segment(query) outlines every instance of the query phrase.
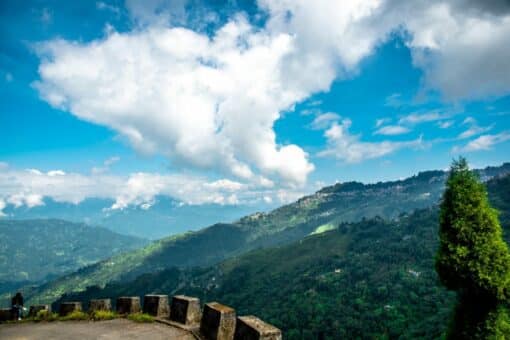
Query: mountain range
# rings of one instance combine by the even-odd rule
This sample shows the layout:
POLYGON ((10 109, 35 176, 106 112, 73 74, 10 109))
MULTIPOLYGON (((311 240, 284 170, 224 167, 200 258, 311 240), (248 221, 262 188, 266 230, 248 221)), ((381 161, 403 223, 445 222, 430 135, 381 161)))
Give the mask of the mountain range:
MULTIPOLYGON (((434 258, 438 243, 438 207, 434 206, 402 214, 391 220, 375 217, 349 223, 345 222, 336 224, 329 230, 313 234, 285 245, 258 249, 225 260, 215 265, 198 268, 171 268, 141 275, 135 279, 112 282, 103 287, 94 285, 84 291, 66 294, 55 303, 95 298, 140 295, 149 293, 162 294, 183 294, 200 297, 204 302, 217 300, 236 307, 241 314, 255 314, 282 329, 286 339, 337 339, 341 338, 378 339, 438 339, 444 336, 455 301, 455 294, 449 292, 440 284, 434 268, 434 258)), ((490 202, 501 212, 500 218, 507 242, 510 241, 510 174, 487 181, 490 202)))
POLYGON ((21 206, 17 207, 9 203, 2 212, 7 216, 2 219, 43 219, 56 218, 78 223, 83 223, 105 227, 117 233, 155 240, 170 235, 199 229, 218 221, 233 221, 253 211, 257 207, 245 205, 233 205, 205 204, 198 206, 188 205, 166 196, 156 196, 152 205, 134 206, 129 206, 122 209, 109 209, 116 202, 112 199, 88 198, 78 203, 58 202, 49 197, 43 198, 43 204, 32 207, 21 206))
MULTIPOLYGON (((368 184, 352 182, 326 187, 312 195, 304 197, 296 202, 282 207, 268 213, 257 213, 244 217, 233 223, 218 223, 204 229, 162 239, 138 250, 118 255, 83 268, 73 273, 66 275, 27 292, 34 302, 51 302, 58 298, 62 292, 80 292, 91 286, 102 286, 115 281, 127 282, 145 273, 151 273, 174 267, 185 268, 214 265, 226 259, 235 257, 252 250, 285 245, 302 239, 310 235, 322 233, 334 229, 341 223, 358 221, 375 217, 391 220, 417 209, 428 208, 437 204, 443 190, 447 173, 443 171, 427 171, 403 180, 368 184)), ((499 178, 510 173, 510 162, 498 167, 491 167, 477 171, 480 177, 485 180, 495 177, 499 178)))

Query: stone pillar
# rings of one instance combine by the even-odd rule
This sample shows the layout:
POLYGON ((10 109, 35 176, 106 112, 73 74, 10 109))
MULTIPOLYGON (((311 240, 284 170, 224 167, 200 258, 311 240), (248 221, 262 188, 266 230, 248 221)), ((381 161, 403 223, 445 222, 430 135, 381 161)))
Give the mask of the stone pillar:
POLYGON ((200 328, 201 335, 207 340, 232 340, 234 336, 236 317, 235 310, 229 307, 216 302, 206 303, 204 307, 200 328))
POLYGON ((138 297, 118 297, 116 303, 116 309, 119 314, 128 314, 137 313, 141 311, 140 304, 140 298, 138 297))
POLYGON ((112 309, 111 299, 91 299, 89 303, 89 313, 92 313, 96 311, 111 311, 112 309))
POLYGON ((65 316, 75 311, 82 311, 82 306, 81 302, 62 302, 60 305, 59 311, 59 315, 61 316, 65 316))
POLYGON ((41 311, 46 311, 47 313, 51 313, 51 305, 46 304, 44 305, 36 305, 30 306, 29 311, 29 317, 34 317, 41 311))
POLYGON ((13 319, 14 314, 10 308, 1 308, 0 311, 0 322, 2 322, 9 321, 13 319))
POLYGON ((168 295, 145 295, 144 298, 143 308, 143 312, 156 317, 168 317, 170 313, 169 310, 169 300, 168 295))
POLYGON ((200 324, 201 316, 200 300, 198 298, 190 297, 182 295, 177 295, 172 298, 170 313, 170 320, 188 326, 197 326, 200 324))
POLYGON ((234 340, 282 340, 282 335, 281 330, 271 325, 266 323, 258 318, 254 316, 242 316, 237 318, 236 323, 234 338, 234 340))

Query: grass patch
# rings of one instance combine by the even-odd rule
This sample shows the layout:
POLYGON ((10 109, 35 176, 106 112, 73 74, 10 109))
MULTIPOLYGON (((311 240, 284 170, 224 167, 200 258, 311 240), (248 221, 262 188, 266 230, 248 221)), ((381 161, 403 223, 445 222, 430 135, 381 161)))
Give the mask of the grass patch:
POLYGON ((53 313, 46 310, 41 310, 37 312, 37 314, 31 319, 36 322, 45 321, 49 322, 56 321, 60 318, 59 317, 57 313, 53 313))
POLYGON ((110 320, 117 318, 118 316, 115 312, 111 311, 102 310, 98 310, 91 313, 90 314, 90 319, 95 321, 110 320))
POLYGON ((133 313, 135 314, 130 314, 127 316, 127 320, 128 319, 135 322, 144 323, 150 323, 154 321, 154 318, 148 314, 142 313, 133 313))
POLYGON ((62 321, 79 320, 87 320, 89 319, 89 315, 81 311, 74 311, 69 314, 63 317, 60 317, 61 322, 62 321))

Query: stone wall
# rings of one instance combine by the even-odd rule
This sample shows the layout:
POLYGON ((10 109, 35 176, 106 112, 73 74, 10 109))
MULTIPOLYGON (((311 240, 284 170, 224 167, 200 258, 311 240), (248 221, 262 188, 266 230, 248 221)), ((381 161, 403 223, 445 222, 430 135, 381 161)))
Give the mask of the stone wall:
MULTIPOLYGON (((149 314, 154 317, 156 321, 186 330, 194 334, 197 339, 210 340, 282 340, 282 334, 279 329, 253 316, 237 316, 235 309, 217 302, 211 302, 204 304, 203 309, 198 298, 179 295, 173 296, 170 300, 168 295, 152 295, 145 295, 142 300, 139 296, 120 297, 116 299, 114 309, 110 299, 95 299, 86 304, 91 312, 98 310, 114 310, 120 315, 124 315, 143 312, 149 314)), ((64 302, 60 304, 59 315, 65 315, 75 310, 81 310, 82 304, 78 302, 64 302)))

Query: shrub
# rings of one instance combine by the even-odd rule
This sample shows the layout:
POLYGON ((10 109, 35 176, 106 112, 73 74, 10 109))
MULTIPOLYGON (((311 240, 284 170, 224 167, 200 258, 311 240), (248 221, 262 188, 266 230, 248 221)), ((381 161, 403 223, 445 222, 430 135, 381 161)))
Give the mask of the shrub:
POLYGON ((148 314, 142 313, 133 313, 135 314, 130 314, 126 317, 130 320, 136 322, 145 323, 149 323, 154 321, 154 318, 148 314))
POLYGON ((74 311, 69 314, 65 316, 60 318, 60 320, 64 321, 75 320, 87 320, 89 319, 89 315, 81 311, 74 311))
POLYGON ((98 310, 96 311, 95 311, 90 314, 90 318, 95 321, 107 320, 111 320, 118 317, 116 313, 112 311, 98 310))
POLYGON ((46 310, 41 310, 37 312, 37 313, 33 318, 34 321, 47 321, 49 322, 58 320, 59 318, 57 313, 53 313, 46 310))

